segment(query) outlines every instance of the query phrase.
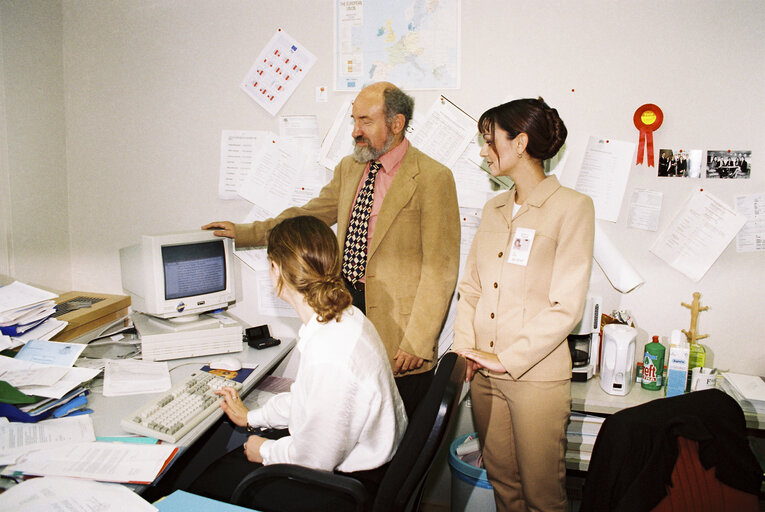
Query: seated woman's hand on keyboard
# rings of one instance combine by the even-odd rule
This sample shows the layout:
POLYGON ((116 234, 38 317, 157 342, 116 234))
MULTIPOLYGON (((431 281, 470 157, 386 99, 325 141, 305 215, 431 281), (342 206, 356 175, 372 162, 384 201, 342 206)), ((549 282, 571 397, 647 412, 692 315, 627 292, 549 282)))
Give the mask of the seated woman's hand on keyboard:
POLYGON ((220 404, 221 408, 227 415, 232 422, 238 426, 243 427, 247 427, 247 416, 248 410, 241 399, 237 391, 233 387, 225 386, 214 393, 222 396, 223 400, 220 404))

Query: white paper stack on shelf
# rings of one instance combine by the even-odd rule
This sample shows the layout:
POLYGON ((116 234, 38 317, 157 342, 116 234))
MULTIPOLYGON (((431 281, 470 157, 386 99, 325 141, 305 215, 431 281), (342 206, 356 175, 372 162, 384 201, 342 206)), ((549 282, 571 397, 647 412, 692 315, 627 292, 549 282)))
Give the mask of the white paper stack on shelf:
POLYGON ((572 412, 566 432, 567 438, 567 448, 565 458, 568 463, 583 466, 585 470, 591 458, 593 448, 600 429, 605 418, 581 413, 572 412))
POLYGON ((738 401, 744 411, 761 414, 765 414, 765 377, 725 372, 722 379, 718 381, 721 389, 738 401))
POLYGON ((54 300, 58 295, 31 286, 15 280, 12 284, 0 287, 0 333, 8 338, 4 338, 0 344, 0 349, 13 348, 22 345, 31 339, 48 340, 63 329, 67 324, 51 317, 56 312, 54 300))

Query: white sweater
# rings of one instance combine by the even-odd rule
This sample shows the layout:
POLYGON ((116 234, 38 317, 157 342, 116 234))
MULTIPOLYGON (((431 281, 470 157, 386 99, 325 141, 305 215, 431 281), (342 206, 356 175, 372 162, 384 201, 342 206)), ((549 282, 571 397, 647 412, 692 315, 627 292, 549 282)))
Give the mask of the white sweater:
POLYGON ((343 312, 340 322, 335 320, 325 324, 319 323, 316 315, 300 328, 297 346, 301 356, 296 379, 289 392, 274 396, 261 408, 248 412, 248 422, 252 427, 289 428, 290 436, 264 442, 260 449, 264 464, 290 463, 322 470, 349 472, 376 469, 392 459, 407 426, 407 418, 384 347, 373 325, 357 308, 352 306, 343 312))

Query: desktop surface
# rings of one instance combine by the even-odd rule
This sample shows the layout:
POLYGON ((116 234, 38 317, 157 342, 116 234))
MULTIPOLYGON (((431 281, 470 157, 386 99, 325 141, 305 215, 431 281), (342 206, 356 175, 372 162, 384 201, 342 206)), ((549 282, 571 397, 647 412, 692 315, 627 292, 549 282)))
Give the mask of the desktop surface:
MULTIPOLYGON (((623 409, 639 405, 657 399, 665 397, 663 388, 657 391, 647 390, 637 383, 632 388, 630 392, 624 396, 611 395, 602 390, 599 384, 599 377, 594 377, 585 382, 572 382, 571 387, 572 403, 571 407, 572 411, 590 413, 600 415, 611 415, 623 409)), ((747 428, 755 430, 765 430, 765 414, 757 414, 744 410, 747 428)))
MULTIPOLYGON (((93 422, 96 436, 103 437, 133 436, 121 427, 120 422, 123 418, 164 393, 156 393, 111 397, 104 397, 99 389, 89 394, 89 405, 93 410, 93 422)), ((243 383, 241 394, 244 396, 286 356, 295 344, 295 339, 284 339, 280 345, 260 350, 253 349, 243 342, 243 351, 231 355, 240 359, 245 367, 257 366, 243 383)), ((167 361, 173 386, 181 382, 212 360, 215 356, 202 356, 198 357, 167 361)), ((209 416, 176 443, 182 449, 188 447, 224 414, 220 409, 209 416)))

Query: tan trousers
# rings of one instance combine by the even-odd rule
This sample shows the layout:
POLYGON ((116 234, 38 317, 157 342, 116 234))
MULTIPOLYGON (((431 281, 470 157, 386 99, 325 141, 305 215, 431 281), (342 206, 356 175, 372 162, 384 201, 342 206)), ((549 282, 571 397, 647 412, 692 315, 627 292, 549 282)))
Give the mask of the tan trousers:
POLYGON ((497 511, 567 511, 567 500, 565 486, 565 452, 566 442, 565 429, 569 419, 571 402, 570 381, 533 382, 504 380, 489 378, 477 373, 471 382, 471 399, 475 422, 483 450, 483 458, 489 480, 494 489, 497 511))

